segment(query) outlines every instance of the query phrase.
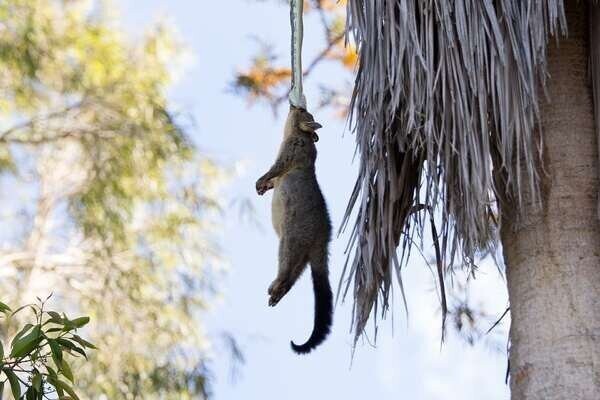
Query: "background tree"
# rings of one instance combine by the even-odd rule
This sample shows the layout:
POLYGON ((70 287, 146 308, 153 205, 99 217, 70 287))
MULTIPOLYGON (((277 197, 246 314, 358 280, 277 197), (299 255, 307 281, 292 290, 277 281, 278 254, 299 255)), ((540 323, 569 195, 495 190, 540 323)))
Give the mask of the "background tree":
MULTIPOLYGON (((597 398, 600 392, 600 384, 594 371, 600 353, 598 342, 600 271, 596 249, 599 243, 596 209, 598 156, 588 66, 593 32, 597 32, 597 11, 593 3, 556 0, 533 2, 498 1, 490 2, 408 2, 397 0, 374 3, 352 0, 348 3, 350 41, 359 49, 358 75, 351 102, 360 156, 359 175, 346 217, 347 222, 355 204, 357 216, 351 239, 356 252, 345 271, 353 277, 355 335, 362 334, 373 309, 386 313, 395 274, 402 290, 401 270, 408 259, 412 244, 432 235, 444 318, 447 310, 445 290, 446 277, 460 267, 473 275, 478 257, 492 253, 502 240, 512 312, 510 371, 513 398, 597 398), (553 35, 559 44, 550 41, 553 35)), ((249 93, 272 99, 279 96, 267 96, 238 78, 237 84, 249 88, 249 93)), ((322 13, 327 2, 314 0, 312 9, 322 13)), ((249 79, 270 89, 275 87, 271 80, 249 79)))
MULTIPOLYGON (((218 247, 214 241, 220 206, 217 192, 227 173, 198 150, 185 135, 184 120, 170 109, 164 94, 172 80, 174 62, 183 49, 166 26, 154 26, 137 44, 130 41, 98 2, 79 0, 72 1, 18 0, 0 3, 0 193, 1 211, 0 257, 2 298, 11 304, 21 304, 52 292, 61 309, 84 313, 93 319, 85 333, 98 348, 84 365, 76 364, 78 392, 89 398, 166 399, 203 398, 206 394, 206 351, 208 343, 202 328, 202 313, 215 292, 214 282, 219 273, 218 247)), ((5 335, 17 327, 6 325, 5 335)))

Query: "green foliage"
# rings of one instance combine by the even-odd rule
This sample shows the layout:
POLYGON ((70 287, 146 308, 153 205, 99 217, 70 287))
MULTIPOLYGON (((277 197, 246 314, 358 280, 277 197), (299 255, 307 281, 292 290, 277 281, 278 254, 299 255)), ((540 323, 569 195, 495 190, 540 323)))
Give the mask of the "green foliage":
POLYGON ((0 395, 5 386, 9 387, 14 399, 39 400, 52 396, 62 400, 79 398, 73 386, 76 379, 69 364, 71 358, 87 358, 86 349, 97 349, 94 345, 77 335, 77 330, 89 322, 89 317, 81 317, 70 320, 66 315, 45 309, 45 302, 38 299, 38 303, 22 306, 13 312, 9 306, 0 302, 0 317, 6 322, 24 311, 31 311, 33 318, 29 318, 30 323, 25 324, 14 336, 10 343, 10 347, 6 347, 0 341, 0 395), (5 348, 11 350, 6 353, 5 348))
MULTIPOLYGON (((220 262, 214 239, 219 226, 219 189, 228 174, 212 160, 203 156, 188 138, 184 121, 172 111, 165 96, 175 64, 182 48, 166 25, 152 28, 138 43, 129 41, 102 12, 98 1, 18 0, 0 3, 0 191, 0 224, 8 227, 0 236, 0 263, 6 275, 0 282, 0 288, 12 303, 30 302, 33 296, 54 291, 62 309, 73 309, 90 316, 96 322, 88 336, 100 347, 86 363, 75 362, 61 371, 77 371, 77 391, 86 397, 118 399, 170 399, 203 398, 206 394, 205 349, 209 346, 202 328, 202 314, 213 295, 220 262)), ((58 341, 47 346, 69 346, 58 341)), ((60 352, 51 352, 58 361, 60 352)))

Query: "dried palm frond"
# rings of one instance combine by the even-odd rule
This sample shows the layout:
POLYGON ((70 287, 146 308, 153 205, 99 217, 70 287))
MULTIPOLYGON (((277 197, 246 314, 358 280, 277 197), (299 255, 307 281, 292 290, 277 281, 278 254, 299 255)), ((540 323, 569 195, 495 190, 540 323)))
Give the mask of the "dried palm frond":
MULTIPOLYGON (((349 245, 356 251, 344 268, 344 276, 354 278, 354 327, 357 337, 362 333, 372 310, 387 312, 394 270, 402 287, 399 270, 408 257, 410 245, 423 239, 427 213, 438 216, 439 224, 435 238, 438 268, 444 273, 456 260, 469 264, 479 252, 490 248, 498 238, 495 220, 496 200, 510 199, 519 203, 521 190, 526 186, 537 194, 539 177, 536 167, 541 148, 541 136, 535 132, 539 116, 537 87, 545 88, 546 74, 546 47, 550 35, 566 34, 566 25, 563 0, 348 0, 347 34, 358 46, 359 68, 351 105, 360 161, 358 178, 345 215, 343 227, 348 225, 353 209, 357 214, 349 245)), ((349 278, 344 295, 352 282, 349 278)))

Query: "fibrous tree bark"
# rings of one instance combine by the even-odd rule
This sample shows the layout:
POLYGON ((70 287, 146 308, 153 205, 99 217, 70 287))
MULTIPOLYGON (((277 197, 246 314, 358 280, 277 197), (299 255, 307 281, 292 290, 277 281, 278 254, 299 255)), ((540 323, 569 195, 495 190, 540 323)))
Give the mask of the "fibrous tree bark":
POLYGON ((525 187, 521 204, 503 204, 502 209, 502 223, 501 236, 505 259, 512 320, 510 335, 510 384, 513 400, 581 399, 586 400, 600 399, 600 223, 596 213, 599 186, 598 169, 598 145, 594 127, 592 88, 589 73, 590 28, 588 22, 588 4, 572 0, 565 3, 569 34, 558 41, 550 41, 548 48, 548 67, 547 98, 540 103, 541 129, 543 140, 540 203, 525 187), (520 208, 524 211, 519 218, 513 211, 520 208))

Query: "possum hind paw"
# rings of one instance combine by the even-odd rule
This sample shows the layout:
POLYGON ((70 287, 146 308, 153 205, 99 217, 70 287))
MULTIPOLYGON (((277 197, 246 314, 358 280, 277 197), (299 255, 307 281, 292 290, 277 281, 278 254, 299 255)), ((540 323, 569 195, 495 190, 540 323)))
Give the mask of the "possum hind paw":
POLYGON ((281 282, 276 280, 269 286, 268 293, 270 296, 268 305, 272 307, 278 304, 278 303, 285 295, 290 290, 291 286, 285 282, 281 282))

